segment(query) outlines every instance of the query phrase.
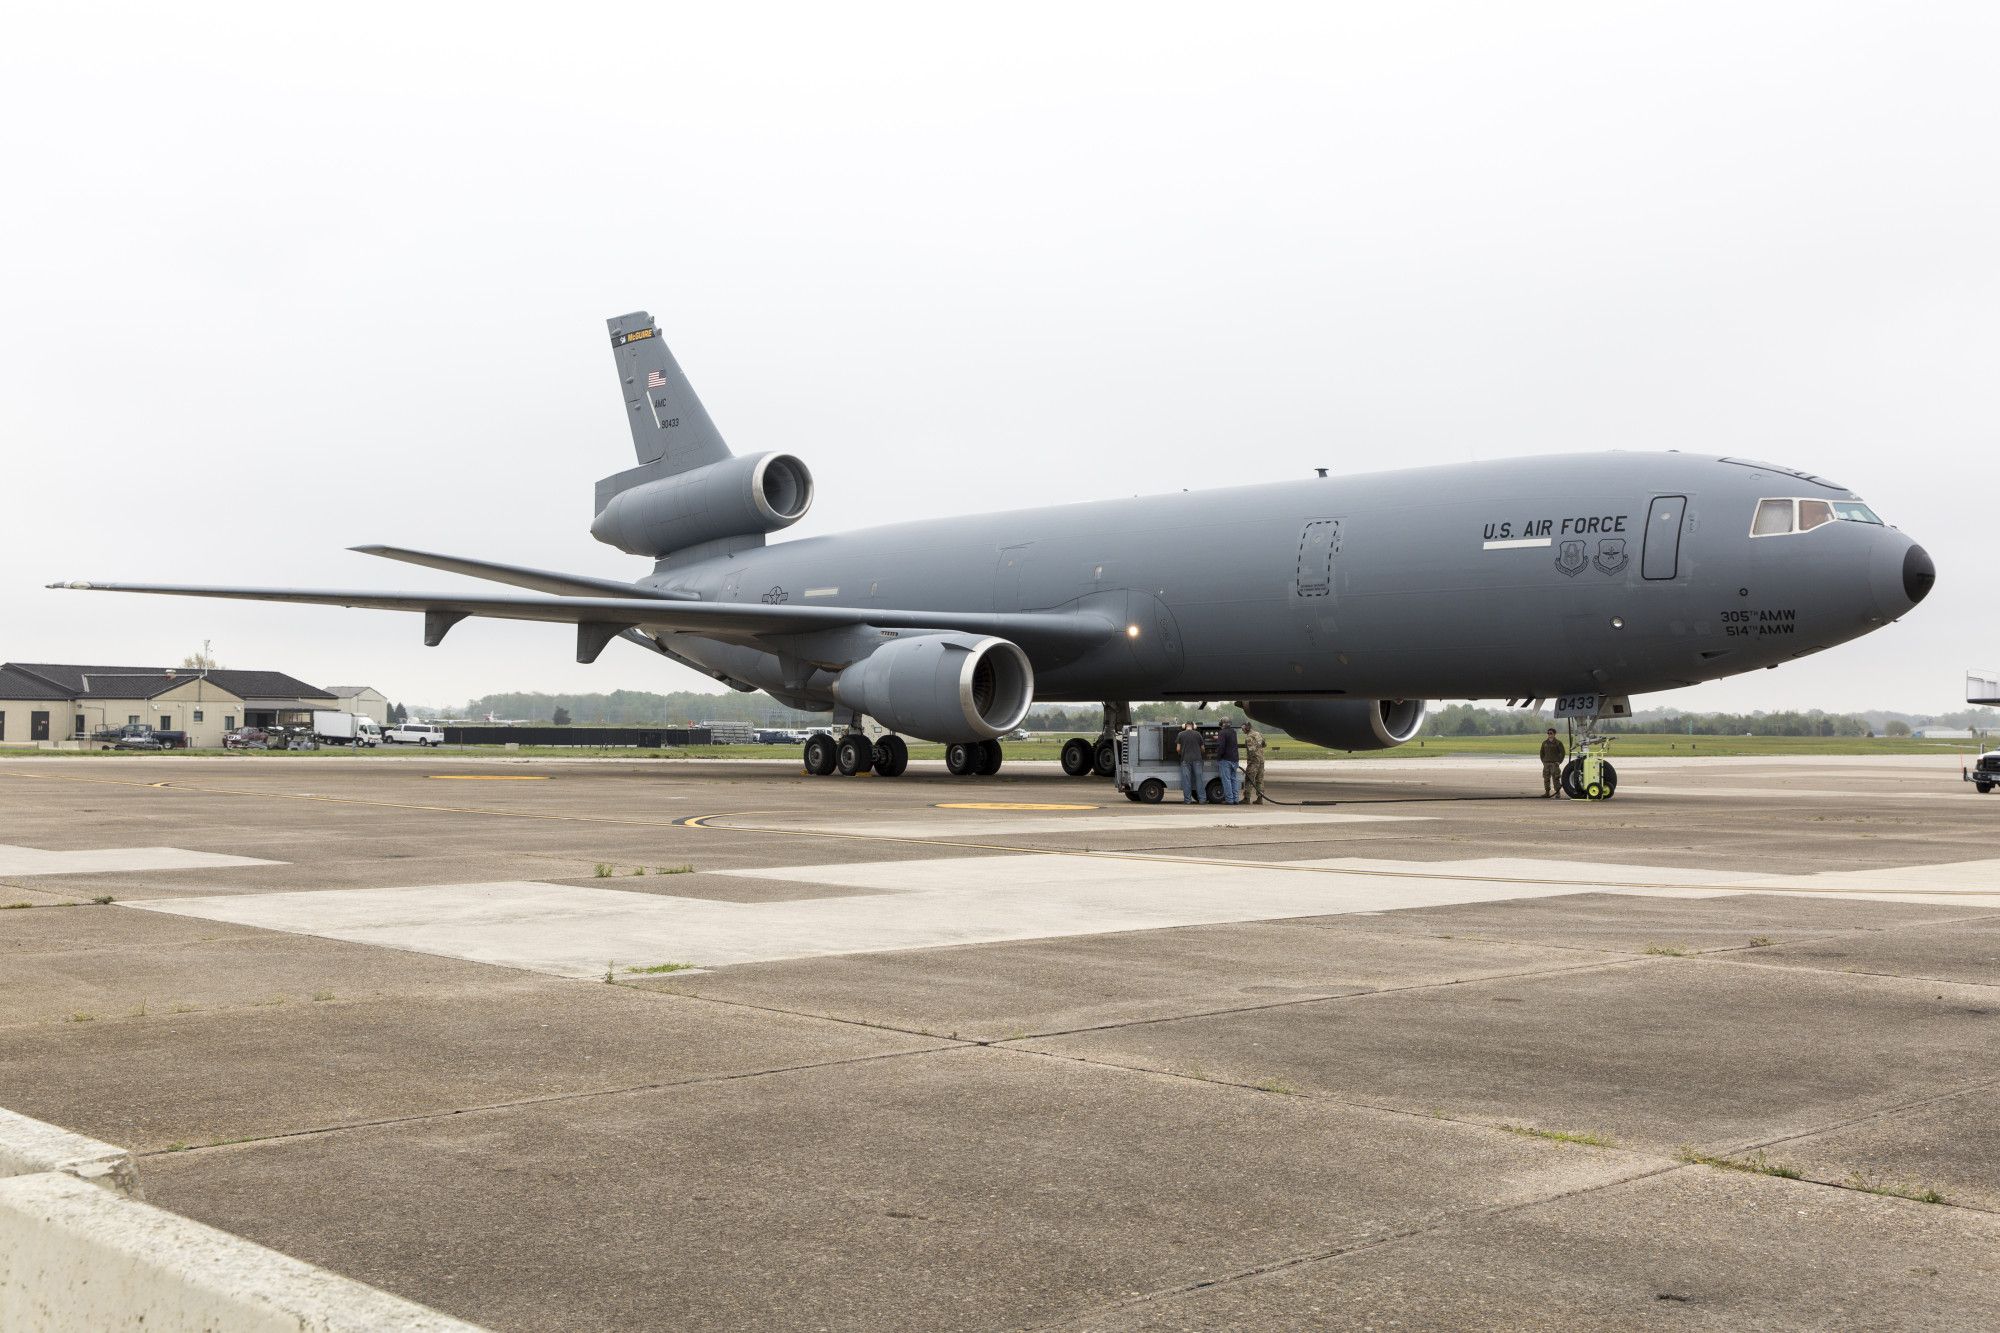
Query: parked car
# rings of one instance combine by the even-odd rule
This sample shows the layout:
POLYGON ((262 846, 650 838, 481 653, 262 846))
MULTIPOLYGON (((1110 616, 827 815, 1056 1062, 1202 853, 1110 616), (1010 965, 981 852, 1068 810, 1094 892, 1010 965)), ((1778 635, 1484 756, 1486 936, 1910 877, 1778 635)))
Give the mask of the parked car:
POLYGON ((226 733, 223 738, 223 744, 225 749, 253 749, 266 750, 271 748, 271 737, 269 733, 260 728, 245 726, 226 733))
POLYGON ((386 744, 412 744, 435 747, 443 744, 443 729, 433 724, 417 722, 406 722, 392 725, 381 734, 381 741, 386 744))
POLYGON ((164 748, 163 744, 151 726, 144 724, 128 724, 123 726, 102 728, 93 733, 91 739, 105 749, 152 750, 164 748))

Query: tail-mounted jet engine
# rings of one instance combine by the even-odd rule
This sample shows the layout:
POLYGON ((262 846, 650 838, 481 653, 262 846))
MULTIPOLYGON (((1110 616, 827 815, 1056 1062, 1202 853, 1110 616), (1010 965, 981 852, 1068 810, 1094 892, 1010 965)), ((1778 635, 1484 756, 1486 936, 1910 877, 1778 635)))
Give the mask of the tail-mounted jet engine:
POLYGON ((997 739, 1020 725, 1033 699, 1033 672, 1027 656, 1017 645, 999 638, 944 633, 889 640, 865 658, 841 671, 832 684, 833 693, 839 704, 872 718, 895 731, 949 744, 997 739))
POLYGON ((1395 748, 1415 738, 1427 714, 1426 702, 1419 699, 1385 700, 1349 700, 1278 700, 1245 703, 1245 712, 1252 718, 1300 740, 1333 749, 1359 751, 1395 748))
POLYGON ((805 515, 813 499, 813 478, 804 462, 788 454, 768 453, 729 458, 684 472, 648 480, 635 477, 659 465, 647 465, 601 482, 599 510, 590 528, 593 537, 630 554, 656 557, 714 540, 765 534, 787 527, 805 515), (629 485, 606 497, 601 492, 622 482, 629 485))

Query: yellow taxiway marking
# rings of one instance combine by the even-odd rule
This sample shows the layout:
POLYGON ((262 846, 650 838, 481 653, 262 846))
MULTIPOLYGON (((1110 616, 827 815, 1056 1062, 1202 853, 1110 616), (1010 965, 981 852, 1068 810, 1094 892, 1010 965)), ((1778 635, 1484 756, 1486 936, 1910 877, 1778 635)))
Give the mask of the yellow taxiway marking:
MULTIPOLYGON (((357 797, 174 784, 175 792, 307 801, 422 812, 464 814, 489 817, 663 828, 680 827, 730 832, 980 850, 1020 854, 1199 865, 1207 867, 1275 870, 1335 876, 1568 886, 1586 890, 1653 889, 1828 896, 1861 895, 1924 895, 1938 897, 1987 897, 1994 891, 1917 888, 1826 888, 1715 883, 1679 883, 1600 879, 1578 880, 1544 877, 1349 868, 1193 856, 983 843, 965 839, 937 839, 763 825, 715 825, 709 821, 779 812, 746 811, 667 819, 432 805, 357 797)), ((0 776, 36 780, 140 788, 160 786, 140 781, 0 769, 0 776)))
POLYGON ((938 803, 932 808, 945 809, 998 810, 1059 811, 1094 810, 1104 807, 1092 804, 1008 802, 955 802, 951 803, 938 803))
POLYGON ((549 780, 546 775, 443 775, 433 774, 424 776, 429 780, 489 781, 540 781, 549 780))

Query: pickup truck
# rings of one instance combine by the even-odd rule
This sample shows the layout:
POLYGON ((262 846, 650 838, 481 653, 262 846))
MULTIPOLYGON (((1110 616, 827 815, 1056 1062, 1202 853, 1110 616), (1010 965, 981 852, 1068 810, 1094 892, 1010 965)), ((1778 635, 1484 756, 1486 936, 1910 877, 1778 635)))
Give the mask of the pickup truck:
POLYGON ((1993 750, 1979 756, 1964 775, 1967 780, 1973 782, 1977 793, 1984 794, 1991 792, 1996 785, 2000 785, 2000 750, 1993 750))
POLYGON ((383 744, 413 744, 436 747, 443 743, 443 729, 433 724, 414 722, 407 722, 392 725, 380 734, 383 744))

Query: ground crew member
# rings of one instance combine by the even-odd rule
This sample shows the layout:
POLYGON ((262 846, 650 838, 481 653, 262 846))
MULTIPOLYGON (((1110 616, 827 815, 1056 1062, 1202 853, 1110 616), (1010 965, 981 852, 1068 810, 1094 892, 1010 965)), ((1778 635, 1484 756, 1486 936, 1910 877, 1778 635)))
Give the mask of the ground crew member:
POLYGON ((1555 796, 1562 791, 1562 766, 1568 752, 1552 726, 1547 732, 1540 749, 1544 787, 1544 798, 1555 796))
POLYGON ((1192 721, 1187 721, 1176 738, 1176 749, 1179 759, 1184 803, 1204 803, 1201 735, 1192 721))
POLYGON ((1254 803, 1264 803, 1263 785, 1265 756, 1265 737, 1256 728, 1254 722, 1248 722, 1241 740, 1245 763, 1244 790, 1254 793, 1254 803))
POLYGON ((1239 756, 1237 735, 1231 720, 1225 718, 1220 725, 1217 740, 1217 760, 1224 804, 1240 804, 1240 783, 1241 775, 1237 765, 1239 756))

